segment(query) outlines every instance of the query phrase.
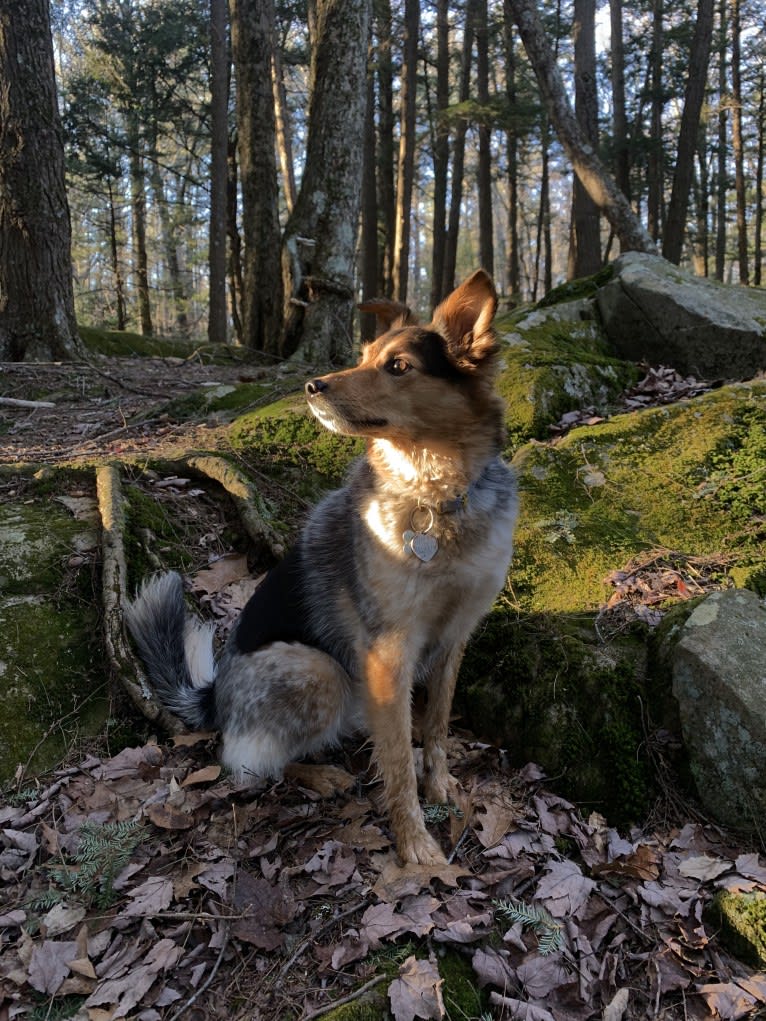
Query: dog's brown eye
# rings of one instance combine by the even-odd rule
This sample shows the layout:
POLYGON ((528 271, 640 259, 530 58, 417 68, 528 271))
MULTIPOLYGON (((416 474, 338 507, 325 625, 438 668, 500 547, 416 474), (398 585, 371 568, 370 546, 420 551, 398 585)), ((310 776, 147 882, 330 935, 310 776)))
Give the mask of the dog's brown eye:
POLYGON ((394 358, 387 366, 388 371, 393 375, 400 376, 410 370, 411 366, 404 358, 394 358))

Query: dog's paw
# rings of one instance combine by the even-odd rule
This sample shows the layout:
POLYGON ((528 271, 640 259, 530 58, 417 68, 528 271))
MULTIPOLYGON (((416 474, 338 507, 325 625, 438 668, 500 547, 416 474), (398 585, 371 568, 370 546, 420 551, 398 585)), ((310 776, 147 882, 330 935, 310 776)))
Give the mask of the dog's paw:
POLYGON ((429 804, 439 805, 453 803, 458 803, 457 795, 461 792, 461 788, 457 780, 446 771, 439 774, 434 773, 426 775, 423 780, 423 791, 425 799, 429 804))
POLYGON ((400 837, 397 843, 398 854, 404 864, 437 865, 442 865, 446 863, 446 858, 438 844, 424 829, 421 833, 406 837, 400 837))

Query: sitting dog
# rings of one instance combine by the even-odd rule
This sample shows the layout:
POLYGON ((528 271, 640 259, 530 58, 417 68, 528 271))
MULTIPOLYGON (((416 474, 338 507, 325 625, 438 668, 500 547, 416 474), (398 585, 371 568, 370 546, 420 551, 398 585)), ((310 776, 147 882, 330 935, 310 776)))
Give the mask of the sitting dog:
POLYGON ((498 300, 490 277, 480 269, 439 304, 429 325, 418 326, 403 306, 384 301, 370 303, 386 331, 364 347, 359 365, 310 380, 305 388, 309 408, 324 427, 340 434, 367 437, 367 453, 353 464, 345 485, 325 497, 310 514, 296 549, 269 572, 239 616, 218 663, 214 663, 211 629, 186 616, 181 578, 173 572, 146 582, 125 617, 161 701, 191 727, 222 731, 222 761, 239 779, 247 775, 279 777, 288 762, 319 751, 348 733, 364 728, 371 734, 386 807, 402 861, 432 865, 445 861, 441 849, 426 829, 419 804, 411 731, 411 695, 415 683, 426 685, 427 702, 423 724, 423 792, 429 803, 447 802, 454 782, 448 772, 445 746, 455 682, 466 642, 504 584, 510 560, 517 505, 515 478, 499 457, 504 435, 502 402, 492 387, 498 349, 492 323, 498 300))

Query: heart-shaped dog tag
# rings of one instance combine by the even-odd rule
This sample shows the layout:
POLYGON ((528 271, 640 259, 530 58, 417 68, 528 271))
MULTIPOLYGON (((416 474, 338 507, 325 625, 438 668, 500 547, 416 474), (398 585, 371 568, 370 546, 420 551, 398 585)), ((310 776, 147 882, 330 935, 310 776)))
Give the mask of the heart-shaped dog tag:
POLYGON ((413 553, 423 562, 428 562, 435 556, 438 551, 438 542, 432 535, 425 533, 415 533, 410 542, 410 547, 413 553))

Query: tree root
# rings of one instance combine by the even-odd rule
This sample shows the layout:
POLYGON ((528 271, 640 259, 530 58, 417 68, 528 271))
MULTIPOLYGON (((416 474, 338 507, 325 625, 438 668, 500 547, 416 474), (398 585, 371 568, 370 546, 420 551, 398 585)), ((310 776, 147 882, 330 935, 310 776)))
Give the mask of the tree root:
POLYGON ((119 468, 114 463, 98 466, 96 473, 97 499, 102 522, 102 580, 105 644, 112 668, 122 687, 141 714, 159 725, 173 735, 186 729, 179 719, 164 708, 156 698, 138 661, 131 651, 123 630, 123 606, 126 596, 127 574, 124 551, 125 518, 119 468))

